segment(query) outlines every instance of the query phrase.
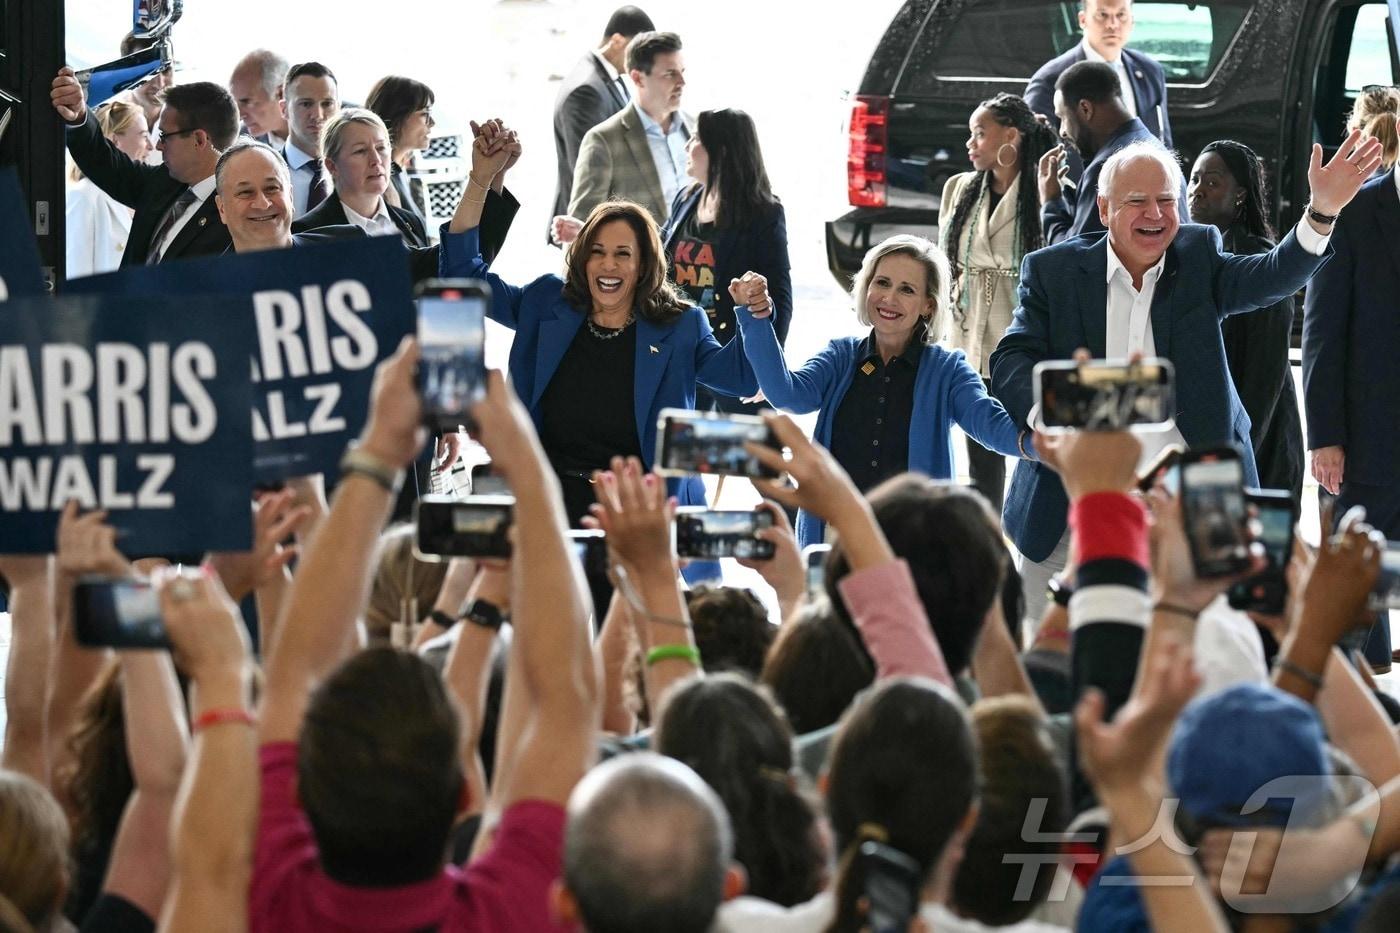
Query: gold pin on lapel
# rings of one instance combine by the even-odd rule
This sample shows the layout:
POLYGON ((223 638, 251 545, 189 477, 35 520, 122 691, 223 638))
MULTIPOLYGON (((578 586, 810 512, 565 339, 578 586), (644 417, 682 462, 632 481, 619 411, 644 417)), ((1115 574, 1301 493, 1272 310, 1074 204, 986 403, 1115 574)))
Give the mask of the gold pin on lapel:
POLYGON ((861 368, 861 372, 865 375, 869 376, 876 370, 872 362, 866 361, 861 368))
POLYGON ((649 345, 650 353, 655 354, 659 354, 659 349, 654 345, 649 345))

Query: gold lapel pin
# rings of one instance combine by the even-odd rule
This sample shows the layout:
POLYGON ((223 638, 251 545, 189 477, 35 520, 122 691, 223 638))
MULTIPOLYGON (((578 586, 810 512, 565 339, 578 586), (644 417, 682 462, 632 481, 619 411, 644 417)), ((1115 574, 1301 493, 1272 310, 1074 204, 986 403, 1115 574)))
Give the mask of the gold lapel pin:
POLYGON ((652 354, 659 354, 659 349, 654 345, 649 345, 649 349, 652 354))
POLYGON ((861 367, 861 372, 865 375, 869 376, 876 370, 872 362, 868 361, 861 367))

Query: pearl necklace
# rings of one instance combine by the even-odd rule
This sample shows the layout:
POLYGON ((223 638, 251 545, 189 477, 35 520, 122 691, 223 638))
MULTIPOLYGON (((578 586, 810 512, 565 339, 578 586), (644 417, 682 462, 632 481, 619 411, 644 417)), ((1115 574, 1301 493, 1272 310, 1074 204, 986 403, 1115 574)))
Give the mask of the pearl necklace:
POLYGON ((622 326, 616 329, 604 328, 595 324, 591 316, 586 319, 588 329, 594 338, 601 340, 610 340, 619 336, 630 326, 634 323, 635 317, 634 313, 630 312, 627 318, 622 326))

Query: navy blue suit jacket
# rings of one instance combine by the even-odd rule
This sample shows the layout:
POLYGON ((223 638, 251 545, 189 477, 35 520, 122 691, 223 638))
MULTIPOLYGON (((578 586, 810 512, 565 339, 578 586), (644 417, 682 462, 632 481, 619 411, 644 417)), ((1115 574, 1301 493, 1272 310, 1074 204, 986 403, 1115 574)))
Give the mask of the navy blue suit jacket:
POLYGON ((1367 485, 1392 485, 1400 480, 1400 436, 1395 432, 1400 385, 1400 227, 1400 199, 1393 170, 1369 181, 1340 215, 1331 240, 1334 256, 1309 285, 1304 303, 1303 378, 1309 449, 1338 445, 1345 448, 1344 479, 1367 485))
MULTIPOLYGON (((744 353, 742 337, 722 347, 713 336, 704 312, 693 306, 671 323, 655 323, 638 315, 634 379, 634 417, 644 465, 650 470, 655 458, 659 410, 666 408, 694 409, 697 381, 720 394, 741 397, 757 394, 757 379, 744 353)), ((557 275, 542 276, 525 287, 509 285, 489 270, 479 253, 478 227, 443 242, 444 263, 454 268, 465 263, 464 275, 486 281, 492 289, 490 318, 516 332, 509 355, 509 374, 516 392, 540 427, 542 415, 539 401, 586 316, 562 297, 563 280, 557 275)), ((672 486, 682 505, 705 505, 704 488, 700 476, 689 476, 672 486)))
MULTIPOLYGON (((1250 422, 1230 378, 1219 322, 1229 315, 1271 305, 1296 292, 1327 259, 1304 251, 1291 231, 1276 248, 1264 254, 1241 256, 1223 252, 1220 232, 1213 227, 1185 223, 1166 253, 1166 263, 1153 297, 1151 319, 1156 355, 1171 359, 1176 369, 1177 428, 1191 447, 1233 443, 1241 448, 1248 483, 1257 483, 1257 471, 1250 443, 1250 422)), ((1033 403, 1033 367, 1042 360, 1069 359, 1077 348, 1086 347, 1096 359, 1106 356, 1107 236, 1081 237, 1026 255, 1022 265, 1018 304, 1012 324, 991 358, 992 391, 1019 423, 1025 425, 1033 403)), ((1004 526, 1019 550, 1032 561, 1043 561, 1053 550, 1066 528, 1068 499, 1057 474, 1040 463, 1022 460, 1017 466, 1003 512, 1004 526)))
MULTIPOLYGON (((1077 188, 1067 188, 1061 197, 1042 206, 1041 218, 1046 244, 1054 244, 1078 235, 1105 232, 1097 203, 1099 178, 1105 163, 1113 154, 1132 143, 1153 141, 1155 137, 1140 120, 1134 118, 1125 123, 1104 145, 1096 154, 1081 176, 1077 188)), ((1183 220, 1189 217, 1185 196, 1185 182, 1183 178, 1178 201, 1178 219, 1183 220)))
MULTIPOLYGON (((1152 134, 1158 138, 1170 149, 1173 144, 1167 108, 1167 96, 1164 72, 1160 65, 1146 54, 1125 48, 1122 52, 1122 59, 1132 85, 1138 117, 1152 134)), ((1074 64, 1086 60, 1082 41, 1068 51, 1043 65, 1030 80, 1023 97, 1033 111, 1047 116, 1057 134, 1059 130, 1059 122, 1055 114, 1053 100, 1056 83, 1061 74, 1074 64)))
MULTIPOLYGON (((792 290, 784 208, 775 202, 766 215, 741 228, 716 229, 715 238, 715 306, 710 322, 720 343, 727 343, 738 330, 733 303, 728 291, 729 281, 751 270, 767 278, 769 293, 773 306, 773 325, 780 344, 785 344, 792 313, 792 290)), ((698 207, 703 187, 697 184, 679 192, 673 201, 669 218, 661 233, 668 264, 674 268, 674 242, 681 228, 698 207)))

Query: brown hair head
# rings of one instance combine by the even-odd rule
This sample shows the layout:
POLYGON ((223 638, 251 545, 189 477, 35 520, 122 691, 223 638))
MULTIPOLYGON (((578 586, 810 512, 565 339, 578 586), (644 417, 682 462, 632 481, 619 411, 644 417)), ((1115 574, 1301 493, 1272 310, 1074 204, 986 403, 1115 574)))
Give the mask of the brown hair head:
POLYGON ((653 323, 670 323, 682 315, 689 305, 668 278, 664 253, 657 225, 647 210, 634 202, 623 200, 609 200, 598 205, 590 214, 566 255, 566 272, 563 296, 571 305, 586 314, 593 304, 586 269, 588 258, 601 229, 608 224, 620 221, 631 227, 638 244, 637 262, 639 271, 634 302, 637 315, 653 323))

